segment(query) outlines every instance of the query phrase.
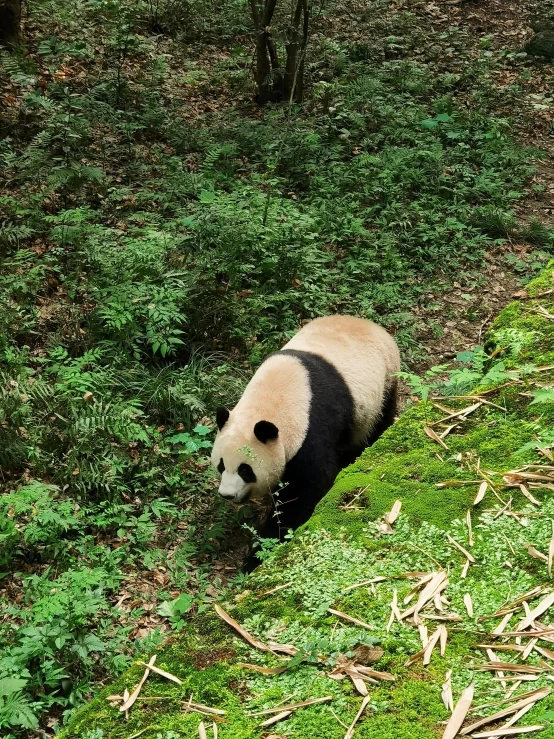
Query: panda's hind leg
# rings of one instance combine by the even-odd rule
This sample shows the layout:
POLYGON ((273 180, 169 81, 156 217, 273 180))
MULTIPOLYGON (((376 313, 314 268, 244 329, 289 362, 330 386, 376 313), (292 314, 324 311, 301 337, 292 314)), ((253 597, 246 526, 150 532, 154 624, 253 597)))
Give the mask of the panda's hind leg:
POLYGON ((368 438, 367 446, 372 445, 394 422, 397 410, 398 396, 398 384, 396 379, 395 379, 384 395, 380 418, 368 438))
POLYGON ((396 379, 384 396, 379 420, 369 435, 366 440, 356 445, 351 445, 341 453, 340 460, 341 468, 348 466, 354 462, 363 452, 366 448, 372 445, 394 422, 397 409, 397 384, 396 379))

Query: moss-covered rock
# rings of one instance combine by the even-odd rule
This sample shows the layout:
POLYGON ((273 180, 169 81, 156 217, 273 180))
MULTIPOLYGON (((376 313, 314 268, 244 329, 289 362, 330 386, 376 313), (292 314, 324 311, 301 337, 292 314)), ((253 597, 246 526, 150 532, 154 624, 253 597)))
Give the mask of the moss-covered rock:
POLYGON ((554 30, 551 29, 547 30, 543 30, 535 34, 524 47, 526 52, 531 55, 545 58, 549 60, 554 60, 554 30))
MULTIPOLYGON (((352 466, 343 471, 308 523, 263 566, 250 576, 244 592, 228 591, 223 607, 257 639, 297 645, 304 656, 279 675, 264 675, 240 665, 247 663, 270 667, 287 665, 285 658, 253 648, 212 612, 199 613, 186 628, 159 649, 157 665, 182 679, 180 686, 152 674, 127 719, 105 699, 110 694, 120 694, 136 685, 144 668, 136 665, 86 707, 78 711, 62 734, 64 739, 129 739, 139 735, 147 739, 183 739, 197 735, 200 719, 210 726, 212 719, 183 709, 187 699, 227 711, 218 726, 221 739, 257 739, 268 735, 255 712, 282 704, 331 695, 331 702, 300 709, 276 727, 274 733, 306 739, 321 737, 341 739, 362 701, 349 680, 335 681, 327 676, 341 654, 350 654, 357 645, 379 643, 385 653, 373 667, 392 673, 396 680, 368 686, 371 700, 355 731, 357 739, 433 739, 441 736, 449 714, 441 701, 441 684, 450 669, 455 699, 470 681, 475 680, 476 700, 480 705, 504 698, 504 689, 492 674, 471 669, 487 657, 476 645, 490 640, 489 633, 500 619, 490 617, 500 606, 547 580, 547 563, 528 554, 528 544, 545 553, 552 535, 550 518, 554 516, 554 499, 548 489, 533 489, 541 505, 532 505, 519 487, 505 488, 502 473, 541 461, 535 448, 521 448, 550 428, 554 415, 554 403, 530 404, 531 382, 549 382, 554 373, 540 366, 554 364, 554 328, 553 264, 528 287, 529 300, 507 306, 492 327, 489 340, 496 343, 508 328, 514 336, 533 336, 533 341, 524 342, 519 355, 504 360, 511 369, 525 364, 525 372, 481 397, 486 401, 446 436, 447 450, 425 435, 423 428, 449 414, 431 402, 416 405, 352 466), (406 659, 421 649, 420 635, 412 623, 394 621, 386 630, 395 593, 401 608, 415 581, 404 574, 441 570, 449 574, 447 611, 459 615, 459 621, 447 622, 448 640, 444 656, 434 652, 427 667, 419 659, 406 668, 406 659), (398 498, 403 509, 390 534, 383 534, 376 523, 398 498), (332 606, 374 627, 370 630, 345 622, 327 611, 332 606), (466 559, 446 534, 471 551, 475 560, 464 579, 461 572, 466 559), (480 504, 472 505, 482 480, 492 482, 480 504), (474 543, 470 544, 465 516, 470 511, 474 543), (470 593, 475 616, 469 617, 464 599, 470 593), (510 516, 499 513, 511 496, 510 516)), ((527 714, 523 722, 533 724, 541 714, 554 708, 554 700, 549 697, 527 714)), ((473 400, 451 398, 447 404, 454 412, 468 406, 473 400)), ((546 717, 541 738, 554 737, 554 730, 546 717)), ((440 623, 429 617, 425 620, 430 633, 440 623)), ((552 684, 541 675, 532 687, 552 684)), ((529 655, 528 662, 537 663, 541 655, 529 655)))

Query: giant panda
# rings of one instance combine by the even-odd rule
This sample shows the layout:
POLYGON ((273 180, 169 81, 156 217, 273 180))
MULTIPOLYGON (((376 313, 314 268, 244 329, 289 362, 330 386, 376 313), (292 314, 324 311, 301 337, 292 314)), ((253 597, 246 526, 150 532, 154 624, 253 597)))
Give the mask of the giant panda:
POLYGON ((221 497, 240 504, 250 498, 267 499, 276 493, 278 497, 277 523, 267 525, 262 535, 282 535, 287 529, 296 528, 309 518, 318 502, 331 487, 339 471, 354 460, 365 447, 377 439, 393 422, 396 408, 396 374, 400 368, 399 351, 395 342, 385 329, 368 320, 350 316, 335 315, 316 319, 308 323, 280 350, 268 356, 252 377, 236 407, 231 411, 220 406, 216 413, 218 430, 210 459, 221 475, 219 490, 221 497))

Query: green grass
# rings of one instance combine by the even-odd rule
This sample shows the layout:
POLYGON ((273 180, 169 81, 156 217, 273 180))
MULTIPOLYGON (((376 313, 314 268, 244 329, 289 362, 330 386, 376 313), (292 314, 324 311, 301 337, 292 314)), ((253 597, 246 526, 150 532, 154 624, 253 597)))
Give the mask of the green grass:
MULTIPOLYGON (((0 462, 0 574, 0 608, 9 615, 0 625, 0 680, 17 678, 20 690, 0 715, 0 726, 18 737, 48 721, 63 723, 108 677, 126 669, 135 653, 154 648, 162 638, 156 626, 181 625, 184 615, 210 605, 220 585, 210 566, 224 547, 240 538, 240 523, 214 494, 215 478, 206 461, 213 410, 223 402, 232 406, 259 360, 286 340, 306 318, 345 311, 380 321, 395 333, 407 367, 426 353, 417 336, 426 327, 419 310, 457 279, 461 290, 478 288, 484 255, 517 230, 512 205, 522 199, 534 152, 517 145, 495 103, 518 105, 517 90, 497 92, 494 81, 502 56, 472 56, 462 27, 434 41, 455 50, 460 73, 447 72, 422 58, 381 58, 380 44, 414 50, 428 45, 431 30, 413 14, 391 15, 386 2, 374 3, 370 26, 356 26, 356 40, 334 30, 343 4, 326 6, 307 61, 308 91, 304 107, 257 109, 252 102, 250 24, 242 3, 188 3, 81 0, 30 0, 23 48, 0 56, 0 73, 9 88, 0 111, 0 462), (113 607, 123 593, 133 606, 122 612, 113 607), (146 620, 149 633, 144 642, 137 629, 146 620)), ((404 488, 406 512, 416 525, 427 518, 426 493, 443 474, 462 475, 453 462, 442 463, 419 446, 422 422, 432 411, 426 406, 410 412, 397 432, 341 477, 309 527, 349 526, 350 536, 359 536, 404 488), (341 496, 368 485, 361 511, 348 514, 339 507, 341 496)), ((502 460, 502 443, 521 444, 527 432, 491 415, 495 423, 479 441, 493 464, 502 460)), ((526 279, 543 265, 552 242, 549 230, 535 224, 522 235, 542 248, 513 266, 526 279)), ((454 518, 468 491, 453 488, 437 512, 444 527, 454 518)), ((519 320, 540 327, 543 319, 525 314, 519 320)), ((544 357, 550 363, 554 342, 545 338, 544 357)), ((461 453, 475 440, 452 440, 461 453)))
MULTIPOLYGON (((146 683, 143 693, 186 698, 192 689, 197 699, 229 711, 227 724, 220 724, 221 736, 262 737, 248 712, 291 701, 331 694, 334 713, 348 725, 361 701, 347 681, 335 682, 324 676, 339 654, 347 653, 357 643, 380 643, 385 653, 375 667, 393 673, 397 681, 369 687, 371 702, 355 733, 363 738, 412 739, 441 737, 447 713, 439 696, 446 671, 451 668, 455 700, 471 680, 475 680, 476 704, 501 699, 504 692, 488 673, 474 672, 471 665, 485 662, 485 653, 474 648, 501 619, 479 620, 531 588, 547 581, 546 564, 527 555, 528 542, 544 553, 550 540, 554 501, 547 490, 533 491, 542 503, 536 509, 517 491, 499 488, 500 496, 514 495, 513 510, 522 511, 523 524, 508 516, 494 517, 501 506, 490 489, 477 507, 471 506, 479 484, 437 489, 436 482, 477 478, 477 462, 498 483, 498 474, 537 460, 536 451, 519 452, 521 445, 550 424, 551 404, 530 405, 517 384, 484 396, 507 411, 483 405, 447 437, 449 450, 443 450, 423 434, 424 425, 444 415, 430 403, 421 403, 406 412, 378 443, 342 474, 306 526, 248 579, 245 591, 227 590, 222 604, 243 626, 258 637, 302 646, 309 661, 270 678, 240 669, 237 662, 277 665, 280 661, 251 648, 211 612, 198 616, 177 636, 159 650, 158 662, 184 680, 180 688, 156 678, 146 683), (407 658, 421 648, 416 628, 395 621, 387 634, 385 628, 395 587, 400 604, 413 583, 393 577, 377 584, 373 594, 367 586, 344 592, 348 586, 379 575, 392 576, 412 571, 430 571, 440 567, 449 572, 448 610, 462 616, 461 624, 448 624, 449 635, 445 657, 434 654, 429 666, 403 666, 407 658), (392 535, 380 535, 375 523, 397 498, 404 504, 392 535), (224 660, 203 670, 195 669, 191 658, 200 644, 207 654, 216 646, 224 660), (372 632, 339 621, 326 612, 330 605, 375 626, 372 632), (446 532, 471 551, 476 560, 465 579, 459 578, 465 557, 447 541, 446 532), (464 515, 470 509, 475 543, 469 548, 464 515), (475 617, 466 615, 464 594, 471 593, 475 617), (362 491, 354 503, 360 510, 344 510, 343 503, 362 491), (268 596, 265 592, 287 582, 288 586, 268 596), (319 655, 319 664, 310 664, 311 655, 319 655)), ((164 709, 136 706, 124 731, 114 709, 106 707, 105 695, 133 686, 141 672, 135 668, 77 714, 63 734, 64 739, 86 739, 91 728, 100 730, 105 739, 114 739, 156 725, 143 733, 148 739, 167 729, 183 737, 194 734, 199 718, 184 717, 177 704, 169 702, 164 709)), ((553 323, 533 311, 540 305, 549 310, 553 302, 547 297, 509 305, 494 323, 487 339, 492 342, 506 327, 539 331, 539 340, 518 357, 504 360, 511 370, 530 362, 544 364, 543 349, 554 339, 553 323)), ((277 726, 279 731, 301 737, 325 736, 340 739, 345 731, 326 705, 301 709, 277 726)), ((541 715, 554 707, 554 698, 549 697, 533 708, 522 724, 542 722, 541 715)), ((553 262, 542 276, 528 286, 531 296, 551 288, 553 262)), ((554 736, 554 728, 547 717, 542 737, 554 736)), ((451 399, 448 404, 460 408, 471 402, 451 399)), ((548 382, 552 372, 540 374, 539 382, 548 382)), ((542 676, 532 687, 551 684, 542 676)), ((528 374, 529 392, 538 378, 528 374)), ((438 623, 427 621, 430 631, 438 623)), ((516 613, 510 628, 520 619, 516 613)))

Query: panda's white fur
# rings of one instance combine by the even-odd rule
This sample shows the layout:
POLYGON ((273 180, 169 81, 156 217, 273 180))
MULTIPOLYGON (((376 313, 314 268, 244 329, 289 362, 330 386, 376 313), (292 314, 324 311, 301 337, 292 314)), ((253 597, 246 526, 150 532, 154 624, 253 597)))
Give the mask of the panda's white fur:
POLYGON ((400 370, 400 357, 398 348, 394 340, 385 329, 370 321, 350 316, 341 316, 337 315, 316 319, 307 324, 282 348, 312 352, 324 358, 337 369, 351 392, 354 403, 355 419, 354 442, 359 443, 369 435, 380 415, 384 393, 394 381, 394 374, 400 370))
POLYGON ((229 419, 217 434, 212 453, 212 462, 216 467, 223 458, 225 469, 222 474, 219 492, 222 496, 240 502, 248 496, 260 497, 269 493, 279 482, 286 464, 297 453, 307 433, 311 394, 308 373, 299 360, 287 355, 279 356, 278 353, 265 361, 253 376, 238 404, 230 414, 229 419), (261 420, 271 421, 280 431, 278 438, 266 443, 261 442, 254 436, 254 426, 261 420), (245 483, 237 472, 239 465, 244 463, 249 464, 256 475, 256 483, 245 483), (289 412, 294 407, 294 413, 289 412))
MULTIPOLYGON (((212 464, 223 469, 219 492, 223 497, 240 502, 251 496, 258 497, 265 496, 277 486, 289 464, 296 459, 311 432, 310 417, 316 392, 320 365, 322 379, 327 383, 324 398, 317 396, 319 426, 333 425, 335 415, 346 412, 344 394, 340 394, 341 386, 351 398, 353 414, 349 444, 352 449, 361 449, 379 423, 385 399, 396 385, 395 374, 400 368, 399 351, 393 339, 383 328, 367 320, 349 316, 331 316, 316 319, 304 326, 280 351, 268 357, 253 376, 239 402, 229 415, 223 414, 212 452, 212 464), (256 436, 254 429, 259 422, 269 422, 279 433, 272 439, 271 428, 256 436), (256 481, 245 481, 238 471, 241 465, 250 467, 256 481), (308 352, 311 357, 294 352, 308 352)), ((323 463, 329 455, 339 457, 337 450, 317 446, 317 440, 310 453, 308 464, 315 467, 314 450, 323 463)), ((325 485, 329 486, 340 468, 337 462, 328 472, 325 485)), ((315 490, 316 497, 327 492, 315 490)))

